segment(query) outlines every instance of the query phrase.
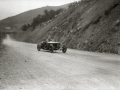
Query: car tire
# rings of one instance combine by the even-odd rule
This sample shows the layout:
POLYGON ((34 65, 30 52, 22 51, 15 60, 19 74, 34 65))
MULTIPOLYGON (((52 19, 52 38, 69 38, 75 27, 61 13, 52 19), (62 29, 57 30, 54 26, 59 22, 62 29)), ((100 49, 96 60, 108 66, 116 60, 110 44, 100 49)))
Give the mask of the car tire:
POLYGON ((38 44, 37 46, 37 50, 40 51, 41 49, 41 45, 38 44))
POLYGON ((67 49, 68 48, 64 45, 63 44, 62 51, 64 53, 66 53, 67 49))
POLYGON ((49 48, 50 52, 53 53, 54 48, 52 44, 51 44, 49 48))

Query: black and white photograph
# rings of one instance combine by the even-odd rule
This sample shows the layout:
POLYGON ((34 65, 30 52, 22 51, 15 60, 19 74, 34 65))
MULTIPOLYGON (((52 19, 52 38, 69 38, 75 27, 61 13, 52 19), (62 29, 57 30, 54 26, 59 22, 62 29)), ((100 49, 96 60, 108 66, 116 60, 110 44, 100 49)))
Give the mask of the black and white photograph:
POLYGON ((0 0, 0 90, 120 90, 120 0, 0 0))

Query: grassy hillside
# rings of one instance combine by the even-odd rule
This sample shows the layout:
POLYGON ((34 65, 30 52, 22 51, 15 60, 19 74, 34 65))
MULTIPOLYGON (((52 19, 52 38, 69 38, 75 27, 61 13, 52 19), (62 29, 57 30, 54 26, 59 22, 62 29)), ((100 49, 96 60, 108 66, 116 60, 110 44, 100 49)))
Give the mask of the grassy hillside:
POLYGON ((68 7, 67 3, 66 5, 60 6, 48 6, 36 9, 25 12, 15 16, 9 17, 5 19, 0 21, 0 29, 2 29, 7 26, 9 26, 13 28, 19 29, 23 24, 27 24, 32 22, 33 18, 37 16, 38 14, 42 14, 40 15, 44 14, 44 10, 47 9, 48 11, 51 10, 56 10, 60 8, 68 8, 68 7))
POLYGON ((69 48, 92 51, 103 52, 114 53, 118 53, 118 42, 120 42, 120 1, 118 0, 85 0, 77 4, 75 4, 70 8, 65 11, 60 15, 53 20, 53 21, 48 24, 44 26, 39 26, 33 31, 28 30, 28 31, 18 35, 19 40, 23 40, 24 41, 37 43, 41 41, 45 38, 51 38, 55 40, 55 41, 59 41, 66 44, 69 48))

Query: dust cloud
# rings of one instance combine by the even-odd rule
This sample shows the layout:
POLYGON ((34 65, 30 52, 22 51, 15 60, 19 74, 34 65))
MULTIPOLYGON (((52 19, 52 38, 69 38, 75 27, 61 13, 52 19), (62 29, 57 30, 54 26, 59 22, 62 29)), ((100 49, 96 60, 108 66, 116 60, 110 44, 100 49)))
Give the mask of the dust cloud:
POLYGON ((10 35, 6 35, 6 36, 5 40, 4 38, 2 44, 7 45, 13 45, 13 44, 15 40, 10 37, 10 35))

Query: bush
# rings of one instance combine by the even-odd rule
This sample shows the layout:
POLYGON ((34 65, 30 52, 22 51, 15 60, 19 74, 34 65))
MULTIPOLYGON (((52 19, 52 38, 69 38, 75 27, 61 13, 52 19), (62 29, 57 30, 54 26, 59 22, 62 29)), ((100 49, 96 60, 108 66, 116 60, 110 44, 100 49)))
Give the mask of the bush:
POLYGON ((21 27, 22 31, 27 31, 27 30, 30 26, 30 24, 26 25, 26 24, 21 27))

